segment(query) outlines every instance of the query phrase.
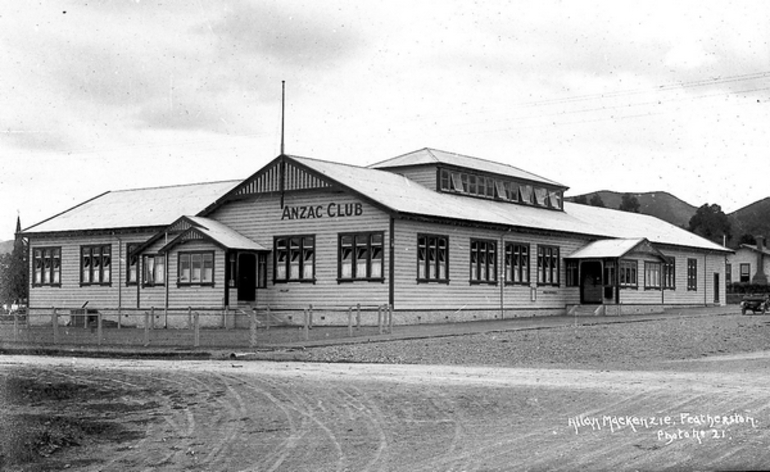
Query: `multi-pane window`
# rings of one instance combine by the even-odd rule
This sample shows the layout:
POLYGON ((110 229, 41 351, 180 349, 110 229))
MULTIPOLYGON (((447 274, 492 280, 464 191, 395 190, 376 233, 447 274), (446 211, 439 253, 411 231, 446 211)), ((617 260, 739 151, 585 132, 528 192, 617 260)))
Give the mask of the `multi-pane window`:
POLYGON ((313 282, 315 274, 315 237, 311 235, 299 236, 276 237, 274 243, 275 265, 274 282, 287 282, 292 281, 313 282))
POLYGON ((732 264, 728 263, 726 263, 726 282, 729 286, 732 282, 732 264))
POLYGON ((267 253, 259 253, 257 256, 257 288, 267 288, 267 253))
POLYGON ((207 251, 205 252, 180 252, 178 256, 178 277, 179 285, 214 285, 214 251, 207 251))
POLYGON ((447 236, 419 234, 417 240, 417 279, 421 282, 427 282, 434 281, 449 282, 448 267, 449 253, 448 238, 447 236))
POLYGON ((526 184, 520 184, 514 181, 497 177, 489 177, 471 173, 442 169, 438 175, 439 187, 442 191, 462 194, 491 199, 532 204, 555 209, 561 209, 563 192, 559 190, 554 190, 543 187, 526 184))
POLYGON ((61 248, 57 247, 53 248, 35 248, 33 254, 33 285, 39 286, 42 285, 48 285, 57 286, 61 284, 61 248))
POLYGON ((661 288, 661 263, 655 262, 645 261, 644 265, 645 273, 645 289, 655 289, 657 290, 661 288))
POLYGON ((538 255, 537 259, 538 263, 538 284, 543 285, 559 285, 560 282, 559 277, 560 262, 559 255, 559 248, 555 246, 542 246, 538 246, 538 255))
POLYGON ((603 285, 608 286, 616 286, 616 262, 611 260, 606 260, 608 261, 604 261, 604 268, 603 285))
POLYGON ((637 271, 638 265, 637 261, 631 260, 621 260, 619 266, 619 283, 622 288, 638 288, 638 278, 637 271))
POLYGON ((470 251, 470 281, 473 283, 497 283, 497 245, 495 241, 489 240, 471 240, 470 251))
POLYGON ((687 287, 688 291, 697 291, 697 259, 688 259, 687 264, 687 287))
POLYGON ((751 277, 750 270, 750 264, 748 263, 741 263, 740 266, 740 282, 744 283, 749 282, 751 277))
POLYGON ((533 197, 533 189, 531 185, 522 185, 519 187, 520 195, 520 201, 524 203, 533 203, 532 199, 533 197))
POLYGON ((139 246, 140 245, 135 243, 133 244, 127 244, 126 249, 127 253, 126 276, 126 285, 135 285, 138 281, 139 255, 134 253, 139 246))
POLYGON ((518 243, 507 243, 505 247, 505 271, 507 283, 529 285, 530 281, 529 254, 529 245, 518 243))
POLYGON ((565 285, 568 287, 575 287, 579 286, 579 261, 574 259, 565 259, 565 285))
POLYGON ((92 246, 81 246, 81 285, 109 285, 111 282, 111 245, 96 245, 92 246))
POLYGON ((383 274, 383 232, 370 233, 344 234, 339 235, 339 261, 338 276, 340 280, 382 280, 383 274))
POLYGON ((144 255, 142 258, 142 265, 143 269, 142 284, 146 286, 161 285, 165 284, 165 255, 144 255))
POLYGON ((663 264, 663 288, 666 289, 675 290, 676 286, 675 263, 675 257, 669 257, 663 264))

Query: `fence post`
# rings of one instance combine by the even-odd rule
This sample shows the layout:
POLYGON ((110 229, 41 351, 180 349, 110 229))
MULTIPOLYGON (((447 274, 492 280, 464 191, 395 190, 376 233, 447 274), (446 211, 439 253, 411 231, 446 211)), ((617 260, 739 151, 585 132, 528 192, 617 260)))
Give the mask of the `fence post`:
POLYGON ((309 306, 309 329, 312 329, 313 325, 313 306, 311 303, 309 306))
MULTIPOLYGON (((18 317, 19 317, 18 311, 16 311, 15 313, 14 311, 13 328, 13 341, 16 342, 18 341, 19 335, 18 317)), ((29 313, 27 313, 28 318, 29 317, 29 313)))
POLYGON ((188 306, 188 322, 187 327, 188 329, 192 329, 193 328, 192 311, 190 306, 188 306))
POLYGON ((97 316, 97 345, 101 345, 102 344, 103 334, 103 326, 102 313, 98 311, 97 316))
POLYGON ((305 341, 309 340, 309 320, 308 311, 306 307, 305 309, 303 309, 304 334, 303 336, 305 341))
POLYGON ((194 347, 196 348, 200 346, 200 329, 199 316, 199 312, 196 311, 194 314, 194 347))
POLYGON ((144 346, 148 346, 150 341, 149 339, 150 317, 150 313, 146 311, 145 310, 144 335, 144 346))
POLYGON ((359 302, 357 305, 356 325, 356 330, 359 330, 361 325, 361 306, 359 302))
POLYGON ((388 304, 388 331, 391 335, 392 334, 393 324, 393 308, 391 304, 388 304))
POLYGON ((383 307, 382 305, 378 305, 377 310, 378 310, 377 321, 378 329, 378 333, 381 334, 383 333, 383 324, 382 320, 383 312, 383 307))
POLYGON ((352 325, 353 327, 352 318, 352 306, 350 306, 348 310, 348 336, 351 337, 353 336, 353 330, 352 325))
POLYGON ((225 306, 224 308, 223 315, 224 313, 223 320, 223 328, 226 330, 228 330, 229 307, 230 306, 225 306))
POLYGON ((257 313, 255 307, 249 317, 250 325, 250 337, 249 344, 251 348, 256 347, 257 343, 257 313))
POLYGON ((58 313, 57 308, 53 308, 52 316, 53 332, 53 341, 54 345, 59 343, 59 334, 58 317, 58 313))
MULTIPOLYGON (((265 320, 266 332, 270 330, 271 319, 270 321, 271 315, 270 306, 268 305, 266 309, 266 316, 265 320)), ((256 314, 257 309, 255 306, 254 310, 256 314)))
POLYGON ((122 307, 120 306, 119 305, 118 310, 117 319, 118 317, 117 324, 117 328, 119 329, 121 328, 122 320, 122 307))
POLYGON ((155 306, 151 307, 151 326, 154 331, 155 328, 155 309, 154 307, 155 306))

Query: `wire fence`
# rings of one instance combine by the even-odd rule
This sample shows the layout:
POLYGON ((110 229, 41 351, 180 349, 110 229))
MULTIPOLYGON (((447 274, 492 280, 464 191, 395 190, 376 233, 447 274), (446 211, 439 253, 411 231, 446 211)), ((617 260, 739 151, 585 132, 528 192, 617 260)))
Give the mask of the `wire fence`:
POLYGON ((392 333, 393 324, 392 309, 387 305, 356 305, 345 306, 292 305, 233 309, 194 307, 182 309, 102 309, 61 307, 35 308, 0 317, 0 344, 36 346, 97 346, 203 348, 252 348, 298 344, 305 342, 387 334, 392 333))

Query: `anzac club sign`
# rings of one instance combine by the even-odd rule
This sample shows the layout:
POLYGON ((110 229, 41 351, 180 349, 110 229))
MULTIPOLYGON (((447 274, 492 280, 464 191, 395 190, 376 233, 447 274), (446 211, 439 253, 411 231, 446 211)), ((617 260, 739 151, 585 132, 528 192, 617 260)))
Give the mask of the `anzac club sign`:
POLYGON ((363 213, 363 206, 361 202, 355 203, 347 203, 343 204, 337 203, 331 203, 324 205, 285 206, 282 213, 281 220, 307 219, 330 218, 342 217, 361 216, 363 213))

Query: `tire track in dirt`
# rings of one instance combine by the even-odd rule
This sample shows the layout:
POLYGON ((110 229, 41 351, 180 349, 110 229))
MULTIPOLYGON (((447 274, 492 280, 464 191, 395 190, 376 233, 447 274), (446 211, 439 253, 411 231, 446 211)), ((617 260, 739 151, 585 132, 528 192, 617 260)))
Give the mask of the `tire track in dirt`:
MULTIPOLYGON (((250 467, 254 467, 254 470, 265 470, 271 472, 278 470, 296 449, 307 431, 306 420, 300 416, 299 423, 290 409, 283 400, 269 391, 267 385, 260 385, 264 380, 251 377, 247 379, 239 379, 241 382, 239 386, 246 389, 252 393, 253 403, 257 403, 260 398, 266 399, 271 406, 281 411, 288 426, 288 435, 268 451, 259 451, 264 455, 255 462, 249 461, 250 467)), ((280 396, 280 391, 276 394, 280 396)))
POLYGON ((357 403, 360 407, 360 411, 363 412, 378 440, 377 448, 373 456, 361 469, 362 472, 366 472, 374 470, 383 470, 384 466, 383 456, 388 449, 389 445, 392 440, 387 430, 384 426, 386 423, 384 416, 380 410, 372 401, 363 401, 368 398, 365 393, 354 385, 349 385, 347 389, 352 390, 356 395, 351 394, 347 391, 347 397, 355 401, 349 403, 353 405, 357 403))
MULTIPOLYGON (((140 467, 145 471, 154 471, 161 467, 175 463, 180 451, 189 447, 189 442, 195 430, 195 417, 189 409, 180 409, 171 395, 160 394, 153 396, 160 406, 153 416, 162 418, 162 423, 150 423, 144 437, 136 444, 119 456, 113 457, 105 464, 99 466, 94 470, 125 470, 129 464, 136 462, 133 466, 140 467), (136 451, 142 451, 141 455, 137 457, 136 451), (161 424, 167 425, 172 429, 164 428, 161 424), (158 446, 159 440, 164 446, 158 446)), ((169 392, 170 388, 179 389, 184 388, 185 384, 180 381, 141 372, 132 372, 133 376, 141 380, 134 380, 138 384, 151 385, 160 392, 169 392)))
MULTIPOLYGON (((301 417, 303 427, 297 439, 297 443, 304 443, 305 447, 300 449, 300 453, 312 461, 307 463, 317 463, 319 457, 314 457, 312 451, 308 450, 307 445, 321 441, 331 443, 336 459, 329 459, 331 463, 336 463, 335 470, 342 470, 345 456, 340 443, 335 433, 318 417, 310 403, 301 396, 298 390, 288 387, 286 383, 274 381, 268 378, 263 378, 259 380, 271 388, 283 401, 284 406, 301 417), (318 430, 327 440, 319 439, 318 430), (309 437, 313 442, 308 441, 309 437)), ((299 457, 295 455, 292 459, 298 461, 299 457)), ((318 449, 322 446, 314 446, 318 449)), ((313 393, 321 393, 317 391, 313 393)))
POLYGON ((476 471, 515 468, 532 470, 657 469, 689 467, 731 469, 770 465, 770 393, 768 378, 732 372, 583 371, 572 369, 507 369, 428 366, 326 365, 248 363, 236 371, 221 362, 168 363, 156 362, 85 361, 72 367, 46 360, 41 364, 51 370, 67 366, 63 374, 106 382, 112 377, 124 382, 150 386, 159 404, 146 436, 130 451, 122 451, 94 470, 273 470, 351 470, 373 472, 396 470, 431 470, 476 471), (568 418, 581 415, 585 417, 720 414, 743 412, 759 418, 759 426, 727 428, 725 438, 711 441, 678 440, 667 445, 658 438, 654 429, 576 430, 568 424, 568 418), (190 447, 197 449, 194 458, 186 454, 190 447))

